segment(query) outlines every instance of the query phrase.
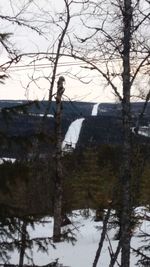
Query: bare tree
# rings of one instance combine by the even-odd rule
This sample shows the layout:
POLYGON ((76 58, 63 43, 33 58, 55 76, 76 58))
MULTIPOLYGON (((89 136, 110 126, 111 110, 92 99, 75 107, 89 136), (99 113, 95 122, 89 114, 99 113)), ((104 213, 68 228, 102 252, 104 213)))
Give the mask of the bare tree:
MULTIPOLYGON (((53 241, 56 242, 60 242, 61 238, 61 233, 62 211, 62 189, 63 177, 62 154, 62 146, 61 125, 62 103, 62 96, 64 92, 64 82, 65 80, 63 76, 60 76, 58 81, 57 83, 56 102, 55 125, 56 148, 56 156, 55 161, 56 167, 56 171, 54 179, 54 218, 53 237, 53 241)), ((54 86, 57 75, 57 70, 59 61, 64 44, 65 38, 67 34, 68 29, 71 17, 70 16, 70 6, 72 3, 72 1, 66 0, 64 0, 65 10, 61 15, 61 19, 59 18, 58 22, 54 20, 53 23, 59 27, 60 31, 58 38, 57 48, 56 49, 56 53, 53 52, 50 57, 51 62, 53 62, 52 67, 52 73, 50 79, 49 99, 48 110, 53 96, 53 94, 54 86)), ((45 115, 47 114, 47 110, 46 109, 45 115)), ((55 43, 53 47, 54 48, 55 47, 55 43)))
POLYGON ((95 258, 93 263, 93 267, 96 267, 98 263, 99 257, 100 257, 103 245, 107 231, 107 227, 109 218, 110 217, 111 207, 109 207, 104 219, 103 223, 103 227, 101 236, 98 248, 96 252, 95 258))
MULTIPOLYGON (((107 0, 101 1, 75 1, 64 0, 65 11, 59 14, 58 18, 52 20, 53 24, 58 26, 60 32, 56 42, 51 46, 51 50, 43 53, 38 53, 37 60, 48 59, 52 64, 52 71, 48 78, 50 83, 49 94, 49 103, 51 102, 54 86, 56 80, 58 63, 62 55, 78 59, 86 64, 85 68, 98 73, 106 82, 111 88, 114 95, 117 96, 122 105, 122 124, 123 130, 122 165, 120 172, 120 183, 122 188, 121 215, 121 237, 120 241, 121 251, 121 267, 130 267, 130 252, 132 203, 131 198, 132 193, 131 188, 131 176, 132 172, 131 159, 131 100, 131 96, 135 90, 135 81, 143 75, 149 76, 149 61, 150 57, 149 38, 149 32, 148 28, 150 19, 149 4, 148 0, 141 1, 131 0, 119 0, 111 1, 107 0), (70 21, 70 4, 82 4, 82 10, 79 15, 80 21, 74 29, 74 34, 68 33, 68 28, 70 21), (67 35, 67 43, 64 42, 67 35)), ((57 112, 59 122, 56 126, 58 131, 56 135, 58 147, 57 154, 57 175, 62 177, 62 173, 60 143, 60 117, 61 95, 59 95, 59 85, 58 83, 56 99, 58 111, 57 112)), ((54 235, 54 239, 58 241, 60 236, 61 185, 61 180, 60 182, 59 191, 60 197, 57 211, 54 217, 58 217, 57 230, 54 235)), ((149 102, 149 87, 146 98, 149 102)), ((33 58, 32 62, 36 63, 33 58)))
POLYGON ((53 238, 54 242, 60 242, 61 238, 61 232, 62 212, 62 200, 63 180, 63 174, 62 155, 62 145, 61 126, 62 106, 62 96, 64 92, 64 85, 63 85, 65 80, 63 76, 60 76, 58 81, 57 84, 56 105, 55 125, 56 135, 56 163, 55 161, 56 167, 56 171, 54 179, 54 187, 55 185, 54 194, 54 221, 53 234, 53 238))
MULTIPOLYGON (((149 42, 147 37, 149 36, 148 25, 150 21, 149 2, 145 1, 141 3, 141 1, 125 0, 123 1, 117 0, 112 2, 106 1, 99 1, 96 3, 89 0, 86 5, 83 5, 82 18, 83 26, 87 32, 84 37, 77 33, 76 38, 79 43, 79 47, 71 45, 71 54, 74 58, 79 59, 87 63, 86 69, 98 72, 106 81, 108 85, 110 85, 114 93, 118 98, 122 105, 122 119, 123 135, 122 158, 122 165, 120 171, 120 182, 122 190, 121 211, 121 237, 120 241, 121 249, 121 267, 130 267, 130 251, 131 229, 131 225, 132 203, 131 198, 132 194, 131 187, 131 143, 131 94, 135 89, 135 81, 141 73, 148 77, 148 73, 150 53, 149 42), (90 26, 90 20, 92 21, 90 26)), ((149 100, 149 88, 146 98, 146 104, 149 100)))

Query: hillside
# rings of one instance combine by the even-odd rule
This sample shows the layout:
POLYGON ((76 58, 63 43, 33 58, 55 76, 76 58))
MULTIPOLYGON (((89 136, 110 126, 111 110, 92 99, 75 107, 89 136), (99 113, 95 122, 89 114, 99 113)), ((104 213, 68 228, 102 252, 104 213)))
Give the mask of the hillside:
MULTIPOLYGON (((25 139, 32 143, 35 141, 35 137, 43 143, 40 146, 41 155, 53 150, 53 143, 55 132, 55 121, 54 117, 55 113, 55 101, 50 104, 46 101, 37 102, 33 104, 29 102, 29 107, 27 101, 13 101, 0 101, 0 133, 2 139, 0 149, 0 156, 2 157, 19 158, 29 152, 25 151, 25 147, 23 144, 25 139), (7 145, 6 139, 14 141, 11 145, 7 145), (45 145, 44 134, 46 137, 46 143, 48 139, 50 141, 45 145), (24 112, 20 111, 22 107, 26 107, 24 112), (42 119, 46 111, 47 117, 42 119), (20 140, 20 142, 15 142, 15 140, 20 140), (15 106, 16 108, 14 113, 15 106)), ((63 102, 62 107, 62 139, 67 145, 81 148, 87 146, 96 146, 100 144, 122 144, 122 133, 121 110, 120 104, 105 103, 101 103, 71 102, 67 102, 63 102), (65 136, 67 133, 69 126, 76 120, 82 118, 84 119, 80 129, 77 144, 73 144, 73 140, 65 141, 65 136)), ((143 107, 143 102, 141 102, 131 104, 132 112, 132 121, 131 126, 135 127, 139 115, 143 107)), ((148 128, 150 121, 150 104, 148 104, 144 117, 140 122, 140 127, 144 126, 148 128)), ((143 133, 143 137, 139 137, 141 142, 148 142, 143 133)), ((74 136, 76 133, 77 129, 75 129, 74 136)))
MULTIPOLYGON (((48 244, 48 254, 39 251, 36 242, 33 246, 31 255, 34 264, 41 265, 46 265, 57 260, 61 264, 55 265, 61 267, 88 267, 92 266, 102 229, 102 218, 112 199, 115 191, 115 200, 112 207, 112 215, 116 209, 117 217, 110 217, 108 234, 105 239, 101 257, 97 266, 108 266, 110 261, 110 251, 116 249, 118 242, 115 237, 118 232, 120 204, 120 188, 118 182, 118 175, 120 167, 121 150, 123 137, 120 105, 104 103, 100 104, 95 103, 69 102, 63 102, 62 126, 63 172, 64 177, 63 186, 63 204, 62 206, 63 214, 67 214, 72 224, 61 229, 64 231, 69 231, 69 237, 73 238, 74 244, 65 240, 56 245, 56 250, 48 244), (95 221, 97 210, 101 213, 101 218, 95 221), (90 217, 85 216, 90 213, 90 217)), ((46 118, 43 118, 48 102, 41 102, 30 107, 22 112, 17 101, 1 101, 0 126, 1 139, 0 152, 1 159, 0 170, 0 207, 1 215, 6 216, 24 218, 34 218, 35 222, 34 228, 28 224, 27 228, 30 240, 38 238, 52 237, 53 221, 53 210, 54 188, 55 162, 55 102, 52 103, 46 118)), ((150 105, 148 105, 145 116, 140 122, 140 134, 136 135, 134 130, 139 114, 142 109, 142 103, 132 103, 132 109, 131 132, 133 144, 132 157, 133 172, 132 176, 132 199, 136 217, 145 216, 143 222, 139 219, 138 225, 134 224, 133 236, 131 242, 132 248, 137 249, 141 243, 140 233, 143 228, 146 233, 149 231, 149 209, 141 208, 137 208, 140 206, 148 206, 150 202, 149 175, 149 137, 150 105), (144 161, 144 170, 141 174, 141 167, 144 161)), ((16 264, 19 262, 19 254, 16 249, 8 254, 11 256, 10 262, 16 264)), ((139 258, 131 251, 131 266, 135 266, 139 258)), ((24 262, 28 263, 27 253, 24 262)), ((143 244, 147 245, 146 237, 143 244)), ((26 101, 21 104, 26 105, 26 101)), ((28 248, 26 251, 30 255, 28 248)))
MULTIPOLYGON (((0 171, 0 182, 7 191, 0 191, 0 205, 2 208, 7 204, 18 214, 26 214, 30 213, 35 214, 52 214, 55 163, 55 104, 53 101, 46 118, 42 118, 48 103, 46 102, 41 102, 31 105, 23 113, 20 104, 26 105, 26 102, 10 101, 0 101, 1 112, 0 117, 0 154, 1 160, 0 171), (14 107, 18 110, 14 112, 14 107)), ((68 211, 86 207, 88 201, 91 208, 96 208, 99 203, 106 208, 108 199, 112 193, 112 188, 115 183, 119 167, 121 148, 123 138, 120 105, 104 103, 100 104, 95 103, 73 102, 63 102, 62 129, 62 141, 64 176, 65 176, 64 185, 64 209, 68 211), (71 200, 67 204, 67 198, 71 200)), ((141 148, 135 145, 134 150, 135 171, 138 172, 138 165, 136 155, 140 155, 141 158, 146 157, 146 161, 147 166, 144 174, 140 191, 141 196, 138 196, 137 203, 149 203, 149 191, 147 186, 149 173, 148 167, 149 161, 149 146, 148 127, 150 120, 150 105, 148 105, 145 116, 140 123, 141 134, 137 136, 134 132, 136 121, 143 103, 132 103, 132 111, 133 109, 131 133, 134 144, 141 144, 141 148)))

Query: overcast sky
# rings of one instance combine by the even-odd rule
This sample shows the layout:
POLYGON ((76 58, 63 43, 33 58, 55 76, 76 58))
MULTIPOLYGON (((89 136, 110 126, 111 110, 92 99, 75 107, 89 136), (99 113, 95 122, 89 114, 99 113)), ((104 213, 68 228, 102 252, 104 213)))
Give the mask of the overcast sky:
MULTIPOLYGON (((25 57, 24 60, 18 63, 18 67, 11 67, 8 71, 9 79, 5 80, 5 84, 0 84, 0 99, 48 99, 49 82, 44 79, 39 80, 38 77, 42 77, 43 74, 48 77, 51 72, 51 68, 46 61, 36 63, 39 64, 37 73, 35 77, 37 78, 36 83, 30 83, 30 90, 28 86, 30 82, 29 76, 31 78, 34 72, 33 67, 29 67, 28 61, 25 57), (23 64, 27 65, 22 69, 23 64), (38 84, 38 87, 35 85, 38 84)), ((65 85, 66 89, 64 99, 68 98, 73 100, 90 101, 94 102, 113 101, 115 97, 110 92, 110 88, 104 88, 104 83, 98 76, 97 72, 86 72, 81 69, 82 63, 78 61, 75 62, 71 59, 61 59, 58 69, 58 74, 65 76, 65 72, 72 72, 80 76, 84 77, 83 83, 74 78, 74 79, 67 77, 65 85), (81 76, 78 74, 82 70, 81 76)), ((1 24, 1 32, 13 32, 13 35, 10 39, 14 46, 16 48, 21 52, 32 52, 40 50, 45 51, 57 34, 57 28, 54 29, 51 24, 44 25, 44 30, 48 33, 46 37, 39 36, 36 32, 23 27, 19 27, 14 24, 6 22, 2 19, 1 24)), ((41 0, 43 1, 36 0, 28 9, 25 5, 27 15, 34 19, 34 13, 39 13, 40 25, 42 25, 42 21, 49 19, 49 13, 52 14, 52 9, 54 12, 63 10, 64 5, 63 0, 41 0), (44 18, 40 16, 41 9, 38 7, 43 8, 47 11, 44 18)), ((13 15, 19 12, 23 3, 28 1, 12 0, 14 1, 6 0, 0 3, 1 15, 13 15)), ((0 62, 6 62, 6 55, 5 51, 1 46, 0 50, 1 54, 0 62)))
MULTIPOLYGON (((1 1, 0 5, 1 15, 16 15, 32 19, 32 26, 37 26, 37 19, 39 25, 46 35, 42 36, 35 32, 25 27, 18 27, 17 25, 1 20, 1 32, 9 32, 13 34, 10 40, 14 47, 21 53, 43 51, 51 51, 51 44, 55 41, 57 41, 57 37, 59 32, 59 28, 54 26, 50 21, 53 16, 57 20, 56 12, 62 12, 64 7, 64 0, 36 0, 32 1, 28 0, 7 0, 1 1), (22 7, 24 4, 25 16, 23 12, 19 14, 22 7), (43 8, 45 12, 43 16, 43 8)), ((50 86, 48 79, 51 74, 51 68, 50 63, 46 60, 38 61, 36 67, 36 74, 33 67, 33 63, 25 57, 22 61, 19 62, 17 66, 12 66, 7 73, 9 76, 4 85, 0 83, 0 99, 48 99, 48 91, 50 86), (35 82, 30 82, 33 77, 35 78, 35 82), (46 75, 46 79, 41 78, 46 75)), ((110 102, 116 100, 111 89, 96 71, 88 71, 82 68, 85 66, 79 61, 68 58, 62 58, 59 63, 57 73, 58 75, 64 75, 66 79, 65 88, 65 99, 79 100, 97 102, 110 102), (66 76, 66 72, 76 75, 82 78, 83 83, 74 78, 70 78, 70 75, 66 76)), ((4 62, 7 60, 4 48, 0 47, 0 51, 1 55, 0 59, 0 63, 4 62)), ((72 21, 69 30, 73 37, 74 33, 74 25, 79 23, 76 17, 72 21)), ((79 8, 73 6, 71 10, 71 14, 75 14, 79 8)), ((76 27, 81 35, 83 34, 81 27, 76 27)), ((56 44, 54 49, 58 49, 56 44)), ((117 84, 119 84, 119 80, 117 80, 117 84)))

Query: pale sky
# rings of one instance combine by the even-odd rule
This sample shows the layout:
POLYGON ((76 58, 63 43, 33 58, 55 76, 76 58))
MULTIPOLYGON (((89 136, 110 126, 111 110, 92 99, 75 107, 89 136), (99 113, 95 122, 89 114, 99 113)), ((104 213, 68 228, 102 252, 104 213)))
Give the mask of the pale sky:
MULTIPOLYGON (((23 61, 19 62, 17 67, 11 67, 7 72, 10 78, 6 80, 4 84, 0 84, 0 99, 47 99, 49 90, 49 83, 46 79, 40 78, 44 75, 50 78, 51 68, 50 66, 43 66, 36 68, 36 73, 34 73, 34 67, 28 67, 29 61, 24 57, 23 61), (36 79, 35 83, 30 81, 33 74, 36 79), (26 65, 26 67, 21 68, 22 65, 26 65), (28 86, 30 82, 30 88, 28 86)), ((57 71, 58 76, 60 75, 64 75, 66 79, 65 89, 65 100, 68 97, 73 100, 90 101, 94 102, 113 101, 115 97, 110 92, 108 87, 104 89, 104 81, 98 77, 98 72, 92 72, 81 69, 82 63, 74 60, 70 58, 66 59, 62 59, 57 71), (72 73, 80 77, 84 77, 82 82, 74 78, 66 77, 66 72, 72 73)), ((14 32, 10 40, 17 49, 21 52, 32 52, 40 50, 46 51, 57 34, 58 29, 53 29, 51 24, 46 25, 46 32, 48 28, 51 32, 47 34, 46 38, 40 36, 35 32, 23 27, 18 27, 14 24, 2 21, 1 28, 1 32, 14 32)), ((40 14, 41 10, 35 10, 39 3, 48 11, 51 13, 52 8, 56 13, 56 10, 63 11, 63 0, 50 0, 52 1, 45 0, 39 1, 36 0, 34 5, 33 3, 27 11, 28 13, 36 12, 40 14)), ((1 4, 2 15, 17 14, 21 6, 24 1, 14 0, 16 1, 5 0, 5 5, 1 4)), ((6 54, 2 46, 0 49, 1 55, 0 62, 6 62, 6 54)), ((40 21, 49 19, 49 13, 43 18, 39 17, 40 21)), ((38 62, 37 64, 49 64, 48 62, 43 60, 38 62)), ((32 13, 28 15, 32 17, 32 13)))
MULTIPOLYGON (((72 67, 74 73, 79 73, 80 69, 80 65, 73 65, 69 67, 59 65, 58 70, 58 75, 64 75, 66 81, 65 84, 65 88, 64 99, 68 100, 67 97, 72 100, 86 101, 95 102, 111 102, 115 99, 113 94, 111 94, 111 89, 109 86, 105 86, 105 84, 103 80, 99 78, 98 74, 95 72, 88 73, 84 72, 83 82, 82 82, 75 78, 66 77, 65 72, 70 71, 72 67)), ((22 70, 18 67, 19 68, 12 68, 8 71, 9 77, 5 82, 5 84, 0 84, 0 99, 15 99, 19 100, 24 99, 47 99, 49 90, 49 82, 45 79, 41 78, 39 82, 39 79, 37 82, 39 89, 33 81, 30 85, 30 89, 28 89, 28 85, 30 82, 29 76, 32 77, 33 72, 33 68, 22 70)), ((50 67, 46 66, 47 67, 42 67, 37 71, 36 77, 40 77, 44 74, 48 76, 50 67)), ((55 92, 56 90, 56 84, 55 86, 55 92)), ((71 63, 71 59, 69 62, 71 63)))
MULTIPOLYGON (((47 50, 51 51, 51 44, 55 40, 57 40, 58 32, 59 27, 55 27, 49 22, 51 15, 55 14, 51 10, 62 12, 63 10, 63 0, 35 0, 28 7, 27 3, 33 1, 23 0, 6 0, 0 4, 1 14, 4 15, 17 15, 23 2, 26 10, 26 17, 30 17, 33 21, 32 26, 36 26, 36 15, 33 13, 38 14, 39 25, 42 27, 47 34, 45 38, 28 29, 23 27, 18 27, 14 24, 1 20, 1 32, 14 32, 10 40, 13 44, 14 47, 18 49, 20 53, 24 52, 47 51, 47 50), (45 8, 44 17, 40 15, 45 8)), ((17 66, 12 66, 7 72, 10 78, 6 80, 4 84, 0 84, 0 99, 15 99, 19 100, 24 99, 48 99, 49 85, 48 79, 51 74, 51 69, 49 61, 41 60, 36 63, 36 73, 34 70, 33 63, 31 63, 31 59, 24 58, 17 66), (35 80, 31 83, 33 76, 35 80), (46 79, 42 77, 46 75, 46 79)), ((66 79, 65 88, 65 95, 64 97, 67 101, 67 97, 72 100, 88 101, 95 102, 111 102, 115 100, 115 97, 105 80, 101 78, 98 72, 83 69, 83 63, 74 60, 70 58, 62 58, 58 66, 57 73, 57 80, 59 75, 63 75, 66 79), (73 75, 80 77, 83 82, 76 79, 73 75), (71 74, 67 75, 66 76, 66 72, 71 74)), ((6 62, 6 54, 3 48, 0 46, 0 54, 1 52, 0 62, 6 62)), ((72 35, 74 34, 74 23, 78 21, 74 18, 69 30, 72 35)), ((78 10, 73 7, 72 14, 73 14, 78 10)), ((119 85, 119 80, 115 80, 116 84, 119 85)), ((55 45, 54 50, 56 51, 57 47, 55 45)))
MULTIPOLYGON (((64 75, 66 79, 65 89, 65 94, 67 97, 64 96, 65 100, 68 97, 73 100, 89 101, 96 102, 107 102, 114 100, 114 96, 110 92, 110 88, 106 88, 103 80, 99 78, 97 72, 92 72, 86 71, 81 68, 82 63, 69 58, 61 60, 61 64, 59 66, 57 72, 58 75, 64 75), (74 78, 66 77, 65 72, 70 72, 83 78, 84 83, 74 78)), ((0 84, 0 99, 18 99, 47 99, 48 95, 49 86, 49 82, 45 79, 38 79, 44 75, 43 74, 49 77, 51 72, 50 66, 42 66, 37 68, 37 73, 34 73, 34 68, 26 66, 27 67, 22 68, 19 66, 28 65, 29 61, 24 57, 24 61, 18 63, 18 67, 11 67, 7 72, 10 78, 6 80, 4 84, 0 84), (28 89, 28 86, 33 73, 36 78, 36 82, 30 84, 30 89, 28 89)), ((1 32, 13 32, 13 35, 10 40, 13 44, 15 48, 19 49, 20 52, 33 52, 39 50, 46 51, 46 50, 56 34, 57 34, 57 29, 53 29, 49 23, 47 27, 51 28, 51 34, 47 35, 48 36, 48 40, 45 38, 40 36, 36 33, 23 27, 17 27, 15 24, 13 25, 2 20, 1 27, 1 32)), ((2 2, 0 6, 3 15, 12 15, 18 13, 22 3, 29 1, 24 1, 14 0, 16 1, 5 0, 5 6, 2 2), (14 2, 16 3, 14 6, 14 2)), ((50 0, 52 1, 45 0, 39 1, 39 0, 34 2, 38 5, 38 1, 44 8, 47 4, 47 10, 51 11, 52 8, 59 11, 63 10, 63 0, 50 0)), ((0 62, 6 62, 6 54, 3 48, 0 46, 1 57, 0 62)), ((34 12, 37 6, 33 4, 27 11, 34 12)), ((36 64, 47 64, 49 63, 44 61, 40 61, 36 64)), ((45 15, 44 20, 48 19, 49 14, 45 15)), ((40 18, 40 22, 44 19, 40 18)), ((40 10, 37 10, 39 13, 40 15, 40 10)))

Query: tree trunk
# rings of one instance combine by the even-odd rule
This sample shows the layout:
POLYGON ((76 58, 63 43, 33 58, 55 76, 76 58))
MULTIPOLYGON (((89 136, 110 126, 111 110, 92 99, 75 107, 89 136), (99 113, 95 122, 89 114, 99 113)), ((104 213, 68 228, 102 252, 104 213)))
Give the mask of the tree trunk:
POLYGON ((123 158, 122 163, 121 174, 122 196, 122 207, 121 230, 121 246, 122 250, 121 257, 121 267, 130 267, 130 247, 131 233, 130 229, 131 223, 131 151, 130 128, 130 121, 131 117, 130 108, 130 76, 131 78, 130 69, 130 54, 131 32, 132 10, 131 0, 124 0, 123 19, 123 28, 124 26, 123 33, 123 71, 122 75, 123 81, 123 91, 122 110, 123 132, 124 136, 123 141, 123 152, 122 156, 123 158))
POLYGON ((111 207, 109 207, 105 216, 103 223, 103 227, 100 240, 97 251, 96 252, 95 258, 93 263, 92 267, 96 267, 98 263, 101 253, 103 245, 107 231, 107 227, 109 218, 110 217, 111 207))
POLYGON ((19 267, 22 267, 24 262, 24 258, 26 246, 26 234, 27 222, 25 221, 24 220, 21 228, 21 245, 20 249, 19 262, 19 267))
POLYGON ((64 91, 63 82, 65 81, 63 77, 61 76, 58 81, 57 86, 56 105, 56 129, 55 127, 56 133, 56 171, 54 181, 54 207, 54 218, 53 237, 53 241, 56 242, 60 242, 61 238, 61 232, 62 204, 62 186, 63 176, 62 157, 62 146, 61 127, 61 119, 62 107, 61 98, 64 91))

